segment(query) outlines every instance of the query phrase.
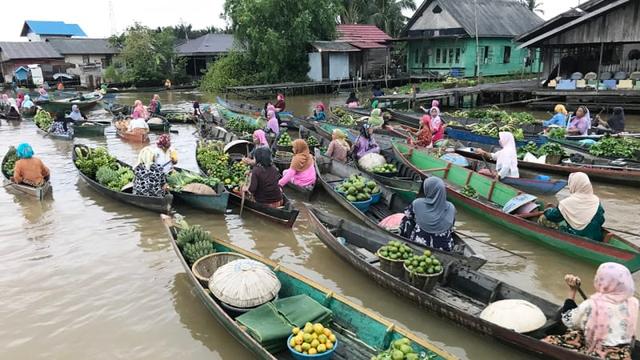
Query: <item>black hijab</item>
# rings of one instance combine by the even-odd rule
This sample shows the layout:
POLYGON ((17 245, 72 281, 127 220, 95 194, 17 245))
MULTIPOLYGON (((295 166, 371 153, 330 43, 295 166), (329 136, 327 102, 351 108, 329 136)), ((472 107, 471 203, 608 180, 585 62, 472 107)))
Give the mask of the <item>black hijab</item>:
POLYGON ((624 111, 622 107, 616 107, 613 109, 613 113, 609 118, 607 122, 609 126, 613 131, 617 132, 621 132, 625 130, 625 122, 624 111))
POLYGON ((351 92, 347 100, 346 99, 346 104, 348 104, 354 102, 358 102, 358 98, 356 96, 355 92, 351 92))
POLYGON ((62 122, 63 124, 63 128, 65 132, 69 130, 68 129, 67 123, 72 122, 72 120, 68 118, 66 118, 65 113, 61 111, 59 111, 58 113, 57 111, 54 121, 57 122, 62 122))
POLYGON ((267 147, 259 147, 255 149, 254 156, 257 165, 259 165, 265 168, 270 168, 273 164, 271 154, 271 150, 267 147))

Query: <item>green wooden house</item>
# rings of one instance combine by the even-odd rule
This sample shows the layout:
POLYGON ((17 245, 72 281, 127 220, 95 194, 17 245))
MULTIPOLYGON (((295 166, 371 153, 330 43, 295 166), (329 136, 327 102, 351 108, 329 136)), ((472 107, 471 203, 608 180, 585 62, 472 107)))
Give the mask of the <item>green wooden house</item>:
POLYGON ((541 24, 543 20, 531 11, 518 0, 425 0, 412 17, 403 31, 400 40, 407 41, 407 67, 410 74, 417 77, 438 74, 443 75, 450 74, 457 77, 476 77, 478 69, 482 76, 504 75, 526 71, 538 71, 538 56, 525 49, 517 49, 518 44, 514 43, 514 38, 541 24), (477 50, 479 50, 479 59, 477 59, 477 50), (475 65, 479 61, 479 70, 475 65))

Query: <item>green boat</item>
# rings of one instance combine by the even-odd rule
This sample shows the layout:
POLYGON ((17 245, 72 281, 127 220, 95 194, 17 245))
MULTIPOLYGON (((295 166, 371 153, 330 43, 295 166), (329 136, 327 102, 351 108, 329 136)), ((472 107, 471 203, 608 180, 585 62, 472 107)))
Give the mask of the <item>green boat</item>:
MULTIPOLYGON (((229 243, 214 239, 214 245, 216 252, 234 253, 262 263, 274 271, 281 284, 278 299, 283 299, 295 296, 305 295, 331 311, 332 319, 327 325, 336 335, 338 339, 333 358, 338 360, 345 359, 369 359, 375 354, 388 348, 392 341, 406 337, 411 341, 415 351, 425 353, 427 359, 455 359, 455 357, 376 314, 356 304, 344 297, 284 267, 272 260, 258 256, 229 243)), ((169 240, 197 294, 200 299, 220 324, 246 348, 253 353, 256 359, 292 359, 291 354, 286 350, 273 354, 251 336, 247 327, 241 325, 221 303, 213 297, 207 286, 202 284, 194 274, 191 267, 187 262, 176 242, 178 229, 175 225, 174 219, 168 216, 161 216, 162 220, 168 232, 169 240)), ((286 344, 286 338, 282 341, 286 344)))
POLYGON ((380 154, 384 156, 388 164, 392 164, 399 170, 395 173, 391 174, 384 174, 368 171, 360 166, 357 162, 355 163, 358 169, 362 171, 377 181, 381 183, 405 200, 409 202, 415 200, 415 199, 422 188, 422 179, 410 168, 395 158, 392 151, 388 150, 383 150, 380 154))
POLYGON ((103 136, 106 128, 110 126, 108 124, 89 121, 78 121, 73 123, 74 131, 75 136, 80 137, 92 137, 103 136))
POLYGON ((36 101, 35 103, 43 108, 48 111, 53 113, 62 112, 70 112, 73 105, 77 105, 81 111, 86 111, 91 109, 96 106, 96 105, 101 98, 94 98, 87 100, 68 99, 64 99, 41 101, 36 101))
POLYGON ((569 256, 578 257, 595 264, 600 264, 606 262, 618 262, 628 267, 631 272, 640 271, 640 248, 629 241, 606 230, 603 242, 596 241, 539 225, 536 220, 543 212, 538 212, 522 215, 513 215, 505 212, 501 209, 517 196, 527 195, 512 187, 479 174, 473 171, 450 163, 433 156, 425 150, 414 148, 406 144, 394 143, 393 148, 395 157, 404 163, 424 178, 431 176, 437 176, 444 179, 448 190, 448 197, 458 208, 462 208, 482 218, 486 219, 517 233, 522 236, 551 247, 569 256), (462 194, 462 189, 467 186, 473 188, 477 194, 477 198, 468 197, 462 194))
MULTIPOLYGON (((227 208, 229 197, 229 193, 225 189, 221 182, 215 190, 217 194, 213 195, 192 193, 185 191, 177 191, 173 189, 169 189, 171 193, 177 201, 185 204, 196 209, 212 213, 224 214, 227 208)), ((174 170, 178 172, 190 173, 198 176, 201 174, 174 166, 174 170)))

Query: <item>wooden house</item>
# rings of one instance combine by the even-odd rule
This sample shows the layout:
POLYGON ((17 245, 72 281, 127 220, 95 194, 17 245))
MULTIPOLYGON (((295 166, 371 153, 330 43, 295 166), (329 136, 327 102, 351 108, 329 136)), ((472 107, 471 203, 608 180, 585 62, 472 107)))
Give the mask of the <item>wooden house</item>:
POLYGON ((640 71, 640 7, 640 0, 592 0, 557 16, 519 36, 516 41, 521 42, 520 48, 539 49, 541 51, 545 78, 552 79, 559 77, 567 79, 576 72, 583 74, 594 73, 600 77, 605 73, 611 74, 620 73, 629 74, 640 71))
POLYGON ((175 49, 178 55, 187 59, 186 69, 187 75, 197 78, 201 77, 207 69, 209 65, 220 57, 225 55, 234 49, 238 49, 235 45, 234 35, 228 34, 206 34, 195 39, 191 39, 177 45, 175 49))
POLYGON ((537 70, 535 54, 530 54, 525 50, 519 49, 514 41, 515 37, 541 24, 543 20, 518 1, 512 0, 425 0, 412 17, 398 39, 407 42, 407 70, 413 76, 451 75, 458 77, 471 77, 479 74, 485 76, 503 75, 537 70))

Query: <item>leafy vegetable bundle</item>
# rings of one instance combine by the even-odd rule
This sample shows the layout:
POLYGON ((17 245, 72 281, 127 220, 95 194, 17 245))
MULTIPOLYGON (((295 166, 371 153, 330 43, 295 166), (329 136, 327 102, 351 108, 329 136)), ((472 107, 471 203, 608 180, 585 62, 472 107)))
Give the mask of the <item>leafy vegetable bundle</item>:
POLYGON ((35 116, 34 117, 34 121, 37 127, 43 130, 48 131, 53 123, 53 118, 52 118, 50 113, 44 110, 38 110, 35 116))
POLYGON ((2 167, 2 170, 6 177, 10 177, 13 176, 15 165, 18 159, 17 154, 15 147, 11 146, 5 158, 6 159, 2 167))
POLYGON ((99 147, 92 149, 88 147, 76 147, 75 151, 76 153, 76 158, 75 163, 79 170, 85 175, 93 179, 96 179, 96 174, 99 168, 106 167, 113 169, 117 169, 116 165, 118 165, 116 158, 110 155, 105 148, 99 147))
POLYGON ((538 157, 545 155, 549 156, 558 155, 562 157, 568 156, 567 155, 564 149, 560 144, 556 143, 547 143, 539 147, 533 142, 529 142, 525 146, 518 149, 518 158, 523 159, 526 153, 530 153, 538 157))
POLYGON ((176 191, 180 192, 186 186, 194 183, 207 185, 214 190, 221 181, 219 178, 209 177, 205 177, 201 176, 196 173, 188 171, 174 171, 167 176, 167 182, 172 191, 176 191))
POLYGON ((251 124, 240 116, 234 116, 227 120, 224 127, 231 131, 236 133, 241 134, 253 133, 254 131, 259 129, 258 125, 251 124))
POLYGON ((591 146, 589 149, 589 153, 594 156, 611 157, 634 158, 637 151, 640 151, 640 140, 627 137, 605 137, 591 146))

